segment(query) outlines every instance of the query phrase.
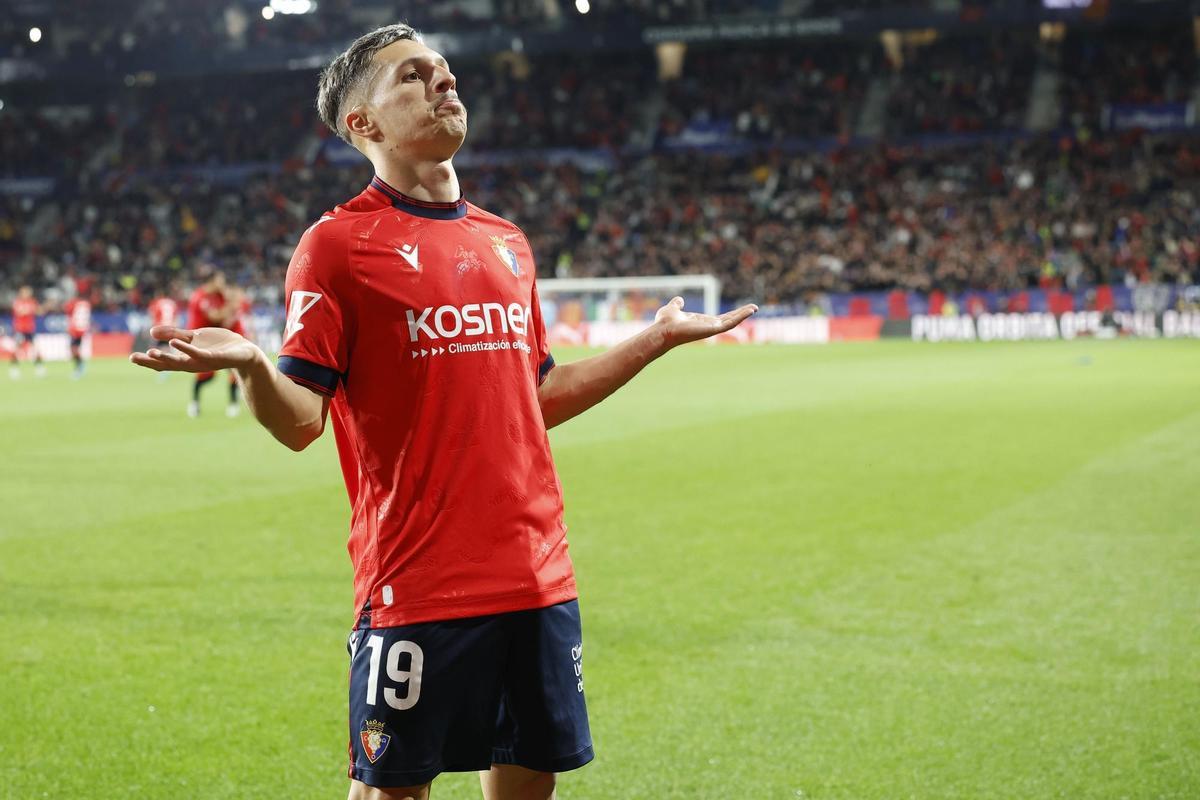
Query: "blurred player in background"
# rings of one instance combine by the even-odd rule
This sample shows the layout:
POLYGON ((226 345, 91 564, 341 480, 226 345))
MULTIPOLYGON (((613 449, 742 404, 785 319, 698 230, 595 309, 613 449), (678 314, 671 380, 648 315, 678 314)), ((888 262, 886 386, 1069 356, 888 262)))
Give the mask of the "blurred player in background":
POLYGON ((42 378, 45 374, 45 368, 35 340, 37 317, 43 311, 35 296, 31 286, 26 285, 21 287, 12 305, 12 310, 15 346, 12 354, 10 368, 10 378, 16 380, 21 377, 19 358, 22 354, 28 358, 31 352, 35 369, 35 375, 42 378))
MULTIPOLYGON (((190 328, 207 327, 229 328, 236 317, 230 303, 230 291, 222 271, 214 269, 202 284, 195 289, 189 301, 188 312, 188 324, 190 328)), ((188 416, 194 418, 199 416, 201 389, 215 378, 215 371, 204 371, 196 374, 193 385, 192 398, 187 407, 188 416)), ((226 414, 233 417, 237 412, 237 402, 236 387, 232 387, 230 402, 226 414)))
POLYGON ((74 366, 72 377, 77 380, 83 376, 85 369, 85 363, 82 350, 83 340, 90 330, 91 324, 91 302, 84 297, 77 297, 68 301, 64 306, 64 312, 67 316, 68 335, 70 339, 70 351, 74 366))
MULTIPOLYGON (((179 304, 175 298, 178 296, 174 285, 168 285, 159 292, 150 302, 147 307, 152 329, 157 326, 176 326, 179 321, 179 304)), ((158 346, 166 346, 167 342, 158 342, 158 346)))
MULTIPOLYGON (((250 334, 250 317, 252 310, 252 303, 244 290, 231 286, 228 290, 228 307, 230 315, 230 320, 227 326, 231 331, 252 342, 253 338, 250 334)), ((235 417, 240 413, 239 390, 239 384, 236 370, 229 370, 229 402, 226 409, 226 416, 235 417)))
MULTIPOLYGON (((164 285, 147 306, 147 311, 150 321, 150 328, 151 332, 156 327, 172 327, 179 324, 179 304, 176 299, 179 295, 178 286, 172 282, 164 285)), ((164 350, 169 347, 169 343, 162 341, 155 341, 155 345, 164 350)), ((160 382, 168 378, 168 373, 158 373, 158 378, 160 382)))
POLYGON ((201 372, 236 368, 253 414, 280 442, 299 451, 322 434, 331 405, 338 449, 353 511, 348 548, 355 568, 355 628, 350 637, 351 800, 428 799, 431 781, 442 771, 478 771, 486 800, 549 800, 555 797, 556 773, 581 767, 594 757, 583 692, 581 628, 573 569, 567 551, 561 489, 545 431, 599 403, 668 349, 732 329, 757 309, 749 304, 719 317, 685 313, 681 297, 662 306, 649 328, 600 355, 555 367, 541 315, 531 246, 518 227, 465 201, 451 160, 465 139, 468 118, 448 64, 406 25, 388 25, 358 39, 322 75, 317 105, 326 124, 371 160, 377 175, 361 194, 325 214, 302 235, 287 273, 288 320, 278 368, 258 347, 223 326, 157 331, 156 338, 170 338, 174 353, 157 349, 131 355, 133 363, 152 368, 201 372), (464 273, 454 268, 456 252, 471 251, 479 267, 464 273))

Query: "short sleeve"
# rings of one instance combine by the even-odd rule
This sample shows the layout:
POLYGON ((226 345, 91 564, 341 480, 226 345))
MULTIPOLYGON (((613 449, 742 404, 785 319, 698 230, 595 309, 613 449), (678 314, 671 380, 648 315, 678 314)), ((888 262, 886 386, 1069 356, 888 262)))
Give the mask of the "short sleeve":
POLYGON ((331 397, 348 371, 351 333, 348 327, 354 315, 346 312, 351 300, 349 292, 351 285, 346 258, 347 247, 338 230, 341 226, 318 223, 306 231, 294 252, 286 277, 287 316, 278 366, 279 370, 292 380, 331 397))
POLYGON ((536 277, 533 283, 530 309, 531 311, 531 333, 533 337, 532 355, 539 387, 555 364, 550 351, 549 342, 536 284, 536 277))

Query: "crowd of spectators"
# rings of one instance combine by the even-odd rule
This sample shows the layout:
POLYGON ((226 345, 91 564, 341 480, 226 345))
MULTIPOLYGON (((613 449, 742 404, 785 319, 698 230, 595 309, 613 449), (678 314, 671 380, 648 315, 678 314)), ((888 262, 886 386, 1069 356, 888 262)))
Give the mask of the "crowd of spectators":
MULTIPOLYGON (((1106 282, 1188 282, 1197 278, 1200 232, 1200 150, 1184 136, 1161 139, 1068 141, 1033 140, 1000 146, 927 151, 884 148, 787 157, 779 154, 735 159, 714 159, 698 170, 690 157, 654 157, 602 178, 574 221, 563 217, 549 226, 552 231, 573 231, 555 243, 569 259, 571 275, 713 272, 723 277, 728 297, 791 303, 813 292, 867 290, 897 286, 918 291, 967 289, 1016 290, 1042 285, 1075 289, 1106 282)), ((551 192, 572 182, 555 179, 542 185, 551 192)), ((544 269, 553 252, 540 252, 544 269)))
POLYGON ((878 45, 863 42, 853 47, 838 43, 813 45, 800 48, 784 45, 738 48, 720 47, 691 50, 682 76, 664 84, 666 107, 659 127, 663 138, 675 137, 692 125, 728 125, 739 138, 772 141, 792 138, 811 139, 851 135, 856 116, 871 78, 882 68, 878 45))
POLYGON ((904 48, 903 62, 895 72, 887 108, 887 132, 894 135, 946 132, 956 133, 986 130, 1014 130, 1022 127, 1041 50, 1034 31, 981 37, 960 37, 940 39, 930 44, 904 48))
MULTIPOLYGON (((874 40, 819 42, 800 47, 781 42, 689 47, 679 75, 662 78, 651 48, 587 54, 468 56, 454 58, 460 93, 472 111, 471 149, 628 148, 639 125, 651 125, 642 141, 672 142, 683 136, 712 134, 760 144, 852 137, 864 112, 867 90, 885 79, 889 92, 882 116, 884 134, 894 138, 924 134, 1011 131, 1023 128, 1031 102, 1033 76, 1040 63, 1058 69, 1064 128, 1097 127, 1108 102, 1156 103, 1189 100, 1195 82, 1195 50, 1189 33, 1155 30, 1136 34, 1114 31, 1102 36, 1070 36, 1059 45, 1042 43, 1034 30, 952 37, 907 44, 892 52, 874 40)), ((53 112, 38 107, 38 97, 12 98, 0 112, 0 176, 77 175, 86 168, 144 169, 200 164, 282 161, 305 156, 307 140, 325 135, 312 112, 316 72, 307 70, 167 79, 92 89, 55 103, 53 112)))
POLYGON ((453 64, 458 82, 458 91, 472 114, 471 148, 475 150, 554 148, 623 148, 629 141, 631 132, 645 112, 647 98, 652 97, 658 85, 652 55, 644 50, 585 56, 550 55, 533 60, 522 58, 497 59, 493 64, 471 63, 453 64))
MULTIPOLYGON (((695 155, 649 155, 598 174, 535 161, 463 171, 465 193, 472 201, 510 217, 528 232, 542 275, 569 276, 714 273, 723 278, 728 299, 753 298, 770 303, 798 302, 815 292, 865 290, 896 286, 916 290, 977 288, 1004 291, 1039 286, 1078 288, 1108 282, 1190 282, 1200 277, 1200 149, 1187 137, 1070 140, 1032 139, 998 146, 926 151, 886 147, 794 155, 770 152, 734 158, 708 156, 698 169, 695 155)), ((26 209, 11 202, 0 208, 0 256, 9 275, 45 286, 70 273, 95 275, 104 305, 130 304, 168 278, 185 278, 201 264, 218 263, 262 302, 278 302, 284 268, 299 233, 323 211, 357 192, 369 179, 368 169, 306 168, 256 176, 238 189, 136 181, 26 209)))
MULTIPOLYGON (((582 276, 712 272, 723 278, 727 298, 796 303, 813 293, 884 288, 1013 290, 1043 284, 1075 288, 1104 282, 1196 280, 1200 233, 1200 159, 1188 135, 1098 134, 1086 126, 1075 135, 1012 136, 938 149, 851 142, 854 111, 871 81, 891 70, 878 43, 789 48, 752 43, 738 48, 693 48, 679 77, 659 84, 649 50, 568 59, 519 57, 465 63, 459 89, 472 113, 471 152, 486 163, 490 151, 520 151, 524 155, 462 170, 469 199, 513 219, 528 232, 542 274, 582 276), (744 145, 722 153, 630 149, 633 129, 648 119, 662 142, 690 125, 724 122, 744 145), (598 148, 616 168, 595 171, 598 161, 549 163, 538 154, 549 147, 598 148), (821 139, 833 149, 796 150, 795 139, 821 139)), ((123 307, 173 279, 187 283, 200 265, 218 263, 262 302, 278 302, 284 268, 299 233, 325 210, 355 194, 370 179, 365 167, 336 167, 315 156, 323 131, 311 107, 315 72, 239 75, 236 92, 222 76, 131 87, 56 117, 39 108, 0 111, 0 177, 57 177, 54 190, 43 196, 0 193, 0 286, 11 289, 26 280, 42 287, 87 275, 100 307, 123 307)), ((1054 54, 1039 53, 1033 39, 1010 35, 936 43, 908 53, 888 115, 893 143, 914 132, 1004 131, 1019 128, 1036 58, 1059 59, 1080 49, 1068 39, 1054 54)), ((1138 45, 1119 36, 1099 49, 1127 65, 1143 58, 1146 69, 1101 80, 1104 99, 1161 100, 1192 81, 1192 43, 1178 38, 1138 45)))
POLYGON ((1192 29, 1177 27, 1153 30, 1148 36, 1146 31, 1112 31, 1103 36, 1076 34, 1069 35, 1052 54, 1061 77, 1059 94, 1064 125, 1076 128, 1099 126, 1106 104, 1157 104, 1190 101, 1196 75, 1196 54, 1192 29))

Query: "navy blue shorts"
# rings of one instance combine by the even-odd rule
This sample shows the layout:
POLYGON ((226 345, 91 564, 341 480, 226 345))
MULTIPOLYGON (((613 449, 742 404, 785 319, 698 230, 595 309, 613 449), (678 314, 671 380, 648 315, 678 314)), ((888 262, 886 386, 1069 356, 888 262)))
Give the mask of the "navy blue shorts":
POLYGON ((373 629, 360 626, 350 635, 350 777, 378 788, 413 786, 429 782, 441 772, 487 770, 494 764, 513 764, 537 771, 558 772, 579 768, 594 758, 583 690, 581 625, 577 600, 545 608, 471 618, 373 629))
POLYGON ((30 333, 22 332, 17 334, 20 338, 20 344, 32 344, 35 339, 35 333, 30 333))

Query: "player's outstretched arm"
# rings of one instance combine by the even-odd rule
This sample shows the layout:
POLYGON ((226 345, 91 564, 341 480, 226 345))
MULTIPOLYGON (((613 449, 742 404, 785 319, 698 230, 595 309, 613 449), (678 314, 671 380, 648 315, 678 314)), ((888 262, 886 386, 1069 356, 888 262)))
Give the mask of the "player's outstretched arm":
POLYGON ((256 418, 278 440, 293 450, 302 450, 322 433, 328 407, 327 397, 295 383, 278 371, 262 350, 243 337, 225 328, 202 328, 191 330, 167 326, 154 326, 150 336, 159 341, 169 341, 174 352, 151 347, 146 353, 135 352, 129 357, 132 363, 158 371, 208 372, 234 368, 243 387, 247 403, 256 418))
POLYGON ((607 397, 626 383, 652 361, 678 345, 710 337, 734 328, 759 309, 752 303, 718 316, 683 311, 684 302, 681 297, 675 297, 657 312, 654 323, 645 330, 604 353, 582 360, 557 366, 548 373, 538 390, 539 402, 546 428, 553 427, 581 413, 607 397))

